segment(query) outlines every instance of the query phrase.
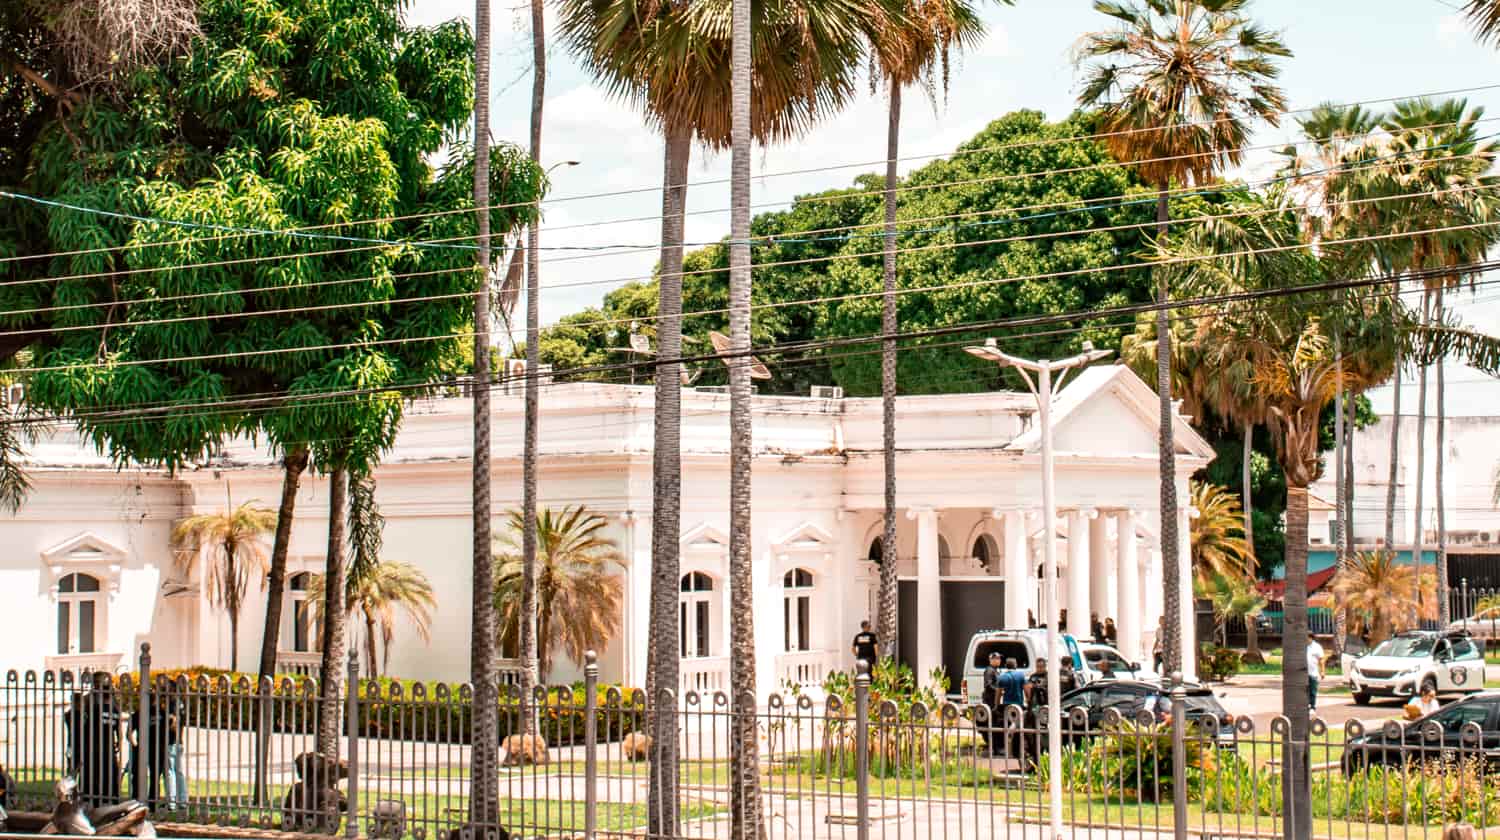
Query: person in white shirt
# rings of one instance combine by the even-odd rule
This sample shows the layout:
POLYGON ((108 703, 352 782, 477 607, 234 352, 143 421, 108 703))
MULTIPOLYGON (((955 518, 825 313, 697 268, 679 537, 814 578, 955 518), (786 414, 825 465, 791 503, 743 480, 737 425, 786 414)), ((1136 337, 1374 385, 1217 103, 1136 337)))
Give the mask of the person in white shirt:
POLYGON ((1319 683, 1323 675, 1323 660, 1325 656, 1324 650, 1314 638, 1310 637, 1306 651, 1309 684, 1308 688, 1309 704, 1310 709, 1316 710, 1319 683))
POLYGON ((1438 711, 1441 707, 1438 701, 1435 689, 1430 687, 1424 687, 1421 694, 1420 699, 1416 702, 1420 715, 1424 717, 1438 711))

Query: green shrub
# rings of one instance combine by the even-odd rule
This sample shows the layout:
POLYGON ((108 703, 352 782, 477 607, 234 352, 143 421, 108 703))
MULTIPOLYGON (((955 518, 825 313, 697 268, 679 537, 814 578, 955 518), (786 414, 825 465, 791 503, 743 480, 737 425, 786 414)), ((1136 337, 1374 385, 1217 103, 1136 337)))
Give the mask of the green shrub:
POLYGON ((1242 666, 1242 655, 1237 650, 1206 644, 1200 648, 1197 666, 1200 676, 1209 681, 1223 681, 1239 672, 1242 666))
MULTIPOLYGON (((153 671, 154 682, 186 687, 179 696, 185 723, 192 727, 244 731, 256 729, 260 713, 268 714, 272 732, 315 732, 318 700, 313 679, 302 677, 278 677, 271 695, 262 696, 254 690, 255 676, 205 668, 153 671)), ((470 743, 472 730, 472 703, 458 685, 385 678, 360 680, 357 728, 362 736, 439 743, 470 743)), ((580 683, 568 688, 550 688, 539 712, 540 733, 553 747, 583 743, 587 713, 585 687, 580 683)), ((599 741, 615 741, 641 727, 645 713, 633 689, 600 685, 596 692, 596 725, 599 741), (617 702, 609 699, 612 687, 620 692, 617 702)), ((499 735, 502 739, 520 728, 518 701, 502 692, 499 735)), ((116 684, 117 703, 126 709, 136 709, 138 675, 132 673, 116 684)))

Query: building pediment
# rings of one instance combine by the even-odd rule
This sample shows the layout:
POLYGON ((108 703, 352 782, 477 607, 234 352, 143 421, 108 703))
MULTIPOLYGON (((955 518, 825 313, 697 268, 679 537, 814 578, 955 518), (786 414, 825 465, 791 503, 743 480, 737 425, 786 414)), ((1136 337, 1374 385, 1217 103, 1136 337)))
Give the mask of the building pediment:
MULTIPOLYGON (((1157 394, 1126 366, 1116 365, 1087 368, 1055 395, 1052 408, 1053 450, 1076 455, 1106 457, 1155 456, 1158 448, 1159 411, 1157 394)), ((1181 456, 1211 460, 1216 454, 1211 446, 1180 413, 1173 418, 1173 439, 1175 453, 1181 456)), ((1008 444, 1006 449, 1031 454, 1041 452, 1040 430, 1034 419, 1031 428, 1008 444)))
POLYGON ((728 550, 729 540, 728 536, 708 523, 701 523, 687 531, 682 538, 680 543, 682 551, 709 552, 724 552, 728 550))
POLYGON ((127 556, 127 551, 90 532, 84 532, 41 552, 42 563, 58 575, 70 568, 87 568, 114 567, 116 572, 127 556))

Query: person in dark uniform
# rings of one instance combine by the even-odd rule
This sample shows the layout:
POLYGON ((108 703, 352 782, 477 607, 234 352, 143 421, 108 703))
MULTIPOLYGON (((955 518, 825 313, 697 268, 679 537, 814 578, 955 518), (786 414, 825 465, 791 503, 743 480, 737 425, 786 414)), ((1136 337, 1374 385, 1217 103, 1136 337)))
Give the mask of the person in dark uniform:
POLYGON ((1101 644, 1105 643, 1105 633, 1104 626, 1096 612, 1091 614, 1091 620, 1090 624, 1092 637, 1095 642, 1101 644))
POLYGON ((75 692, 64 718, 69 750, 70 770, 76 777, 80 799, 91 807, 119 802, 121 795, 120 730, 121 717, 116 707, 112 690, 102 686, 92 686, 84 690, 75 692))
POLYGON ((1060 668, 1059 679, 1061 696, 1065 696, 1078 687, 1077 677, 1073 665, 1072 656, 1063 655, 1059 661, 1060 668))
POLYGON ((988 730, 985 734, 986 740, 990 747, 993 756, 995 748, 1000 741, 998 734, 1003 727, 1002 706, 1000 701, 1003 693, 1002 678, 1003 672, 1001 653, 991 652, 988 658, 988 664, 983 673, 983 687, 981 701, 988 711, 988 730))
POLYGON ((158 804, 159 782, 168 772, 168 748, 175 741, 172 708, 173 699, 153 695, 150 714, 150 725, 147 737, 150 743, 144 746, 140 741, 140 714, 138 709, 130 715, 130 741, 133 755, 132 796, 154 809, 158 804), (147 763, 142 762, 144 748, 149 762, 149 776, 142 777, 147 763))
POLYGON ((1039 759, 1043 742, 1043 729, 1050 699, 1048 688, 1048 676, 1047 661, 1040 657, 1036 661, 1036 670, 1026 682, 1027 708, 1026 721, 1027 737, 1026 741, 1029 746, 1025 760, 1034 763, 1039 759))
POLYGON ((878 652, 879 642, 878 636, 873 632, 869 621, 865 620, 860 623, 860 632, 854 636, 852 644, 852 651, 856 661, 865 660, 873 667, 877 664, 879 656, 878 652))

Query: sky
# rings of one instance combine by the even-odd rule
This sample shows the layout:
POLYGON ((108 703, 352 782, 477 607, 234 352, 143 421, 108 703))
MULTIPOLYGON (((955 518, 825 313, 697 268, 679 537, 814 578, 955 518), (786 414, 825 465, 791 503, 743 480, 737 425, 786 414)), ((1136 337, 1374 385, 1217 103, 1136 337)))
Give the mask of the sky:
MULTIPOLYGON (((593 83, 558 41, 549 46, 543 137, 543 166, 578 161, 553 169, 551 197, 544 207, 542 246, 622 246, 595 252, 543 251, 541 311, 544 324, 599 301, 609 289, 651 275, 659 234, 662 141, 633 109, 593 83)), ((1248 12, 1264 26, 1279 30, 1295 57, 1284 61, 1281 82, 1293 110, 1326 102, 1366 102, 1448 91, 1495 86, 1462 94, 1497 118, 1480 126, 1483 133, 1500 133, 1500 50, 1476 43, 1451 0, 1375 0, 1358 4, 1331 0, 1254 0, 1248 12)), ((1081 34, 1110 24, 1087 0, 1016 0, 1014 6, 982 5, 989 33, 982 45, 959 58, 946 99, 933 103, 917 90, 904 97, 901 146, 904 172, 951 150, 993 120, 1017 109, 1035 109, 1060 119, 1072 111, 1079 84, 1071 54, 1081 34)), ((886 101, 863 86, 859 101, 797 142, 758 150, 753 163, 752 203, 760 210, 781 208, 795 196, 849 185, 857 174, 884 170, 886 101)), ((531 87, 530 6, 513 0, 492 0, 494 36, 492 132, 496 140, 525 143, 529 130, 531 87)), ((711 156, 694 149, 685 238, 691 243, 716 241, 729 232, 728 154, 711 156)), ((1500 382, 1456 365, 1449 374, 1449 414, 1500 414, 1500 382)), ((1500 289, 1450 295, 1450 302, 1467 324, 1500 335, 1500 289)), ((423 25, 474 14, 474 0, 412 0, 408 21, 423 25)), ((1268 146, 1295 138, 1296 123, 1285 119, 1280 127, 1261 126, 1251 145, 1268 146)), ((1270 151, 1252 152, 1240 176, 1264 178, 1274 164, 1270 151)), ((1377 411, 1389 409, 1389 388, 1371 394, 1377 411)), ((1415 410, 1415 390, 1403 393, 1403 413, 1415 410)), ((548 34, 556 28, 549 8, 548 34)))

